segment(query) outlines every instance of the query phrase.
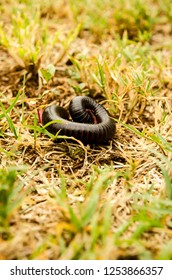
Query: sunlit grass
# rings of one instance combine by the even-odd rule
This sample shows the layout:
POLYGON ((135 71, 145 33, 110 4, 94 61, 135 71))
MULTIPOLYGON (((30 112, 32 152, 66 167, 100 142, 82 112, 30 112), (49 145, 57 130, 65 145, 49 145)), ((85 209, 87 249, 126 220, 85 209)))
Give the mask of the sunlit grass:
POLYGON ((27 169, 23 167, 8 167, 10 168, 6 169, 1 168, 0 171, 0 232, 2 233, 7 231, 8 232, 10 220, 11 220, 11 216, 13 216, 15 212, 14 211, 19 207, 23 200, 23 199, 26 195, 26 191, 22 190, 23 186, 23 182, 18 180, 17 175, 22 173, 27 169))

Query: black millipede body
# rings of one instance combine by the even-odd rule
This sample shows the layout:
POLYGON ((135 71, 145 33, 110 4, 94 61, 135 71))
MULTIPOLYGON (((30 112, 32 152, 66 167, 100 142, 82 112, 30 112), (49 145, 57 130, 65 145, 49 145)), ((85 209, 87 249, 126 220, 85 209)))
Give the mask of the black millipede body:
POLYGON ((89 97, 77 96, 71 102, 69 106, 69 111, 73 121, 69 120, 69 115, 67 111, 63 108, 59 106, 53 105, 46 107, 42 115, 42 121, 43 125, 56 120, 60 122, 53 123, 46 127, 47 130, 53 134, 55 134, 60 130, 60 135, 72 136, 80 140, 85 143, 104 143, 113 138, 116 129, 114 120, 110 118, 110 117, 104 107, 99 104, 89 97))

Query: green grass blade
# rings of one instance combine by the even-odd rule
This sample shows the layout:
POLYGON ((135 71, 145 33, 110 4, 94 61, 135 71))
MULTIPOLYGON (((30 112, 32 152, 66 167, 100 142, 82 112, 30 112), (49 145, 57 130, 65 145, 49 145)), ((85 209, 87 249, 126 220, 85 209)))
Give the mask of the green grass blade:
POLYGON ((11 118, 6 111, 2 103, 3 102, 0 102, 0 106, 4 116, 5 116, 6 119, 10 129, 13 133, 15 138, 17 139, 18 137, 18 135, 14 124, 11 118))

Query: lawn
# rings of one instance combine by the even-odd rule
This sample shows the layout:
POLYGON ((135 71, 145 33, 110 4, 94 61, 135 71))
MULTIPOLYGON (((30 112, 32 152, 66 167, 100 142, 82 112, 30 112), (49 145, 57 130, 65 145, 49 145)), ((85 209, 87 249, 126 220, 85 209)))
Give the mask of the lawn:
POLYGON ((48 1, 16 0, 1 0, 0 7, 0 259, 45 259, 74 260, 135 259, 140 260, 144 259, 165 260, 172 259, 172 93, 172 0, 130 0, 126 1, 98 0, 52 0, 48 1), (105 107, 116 122, 116 133, 114 138, 105 145, 89 144, 85 145, 80 141, 50 134, 39 121, 38 112, 51 104, 57 104, 67 109, 70 102, 76 95, 89 96, 105 107))

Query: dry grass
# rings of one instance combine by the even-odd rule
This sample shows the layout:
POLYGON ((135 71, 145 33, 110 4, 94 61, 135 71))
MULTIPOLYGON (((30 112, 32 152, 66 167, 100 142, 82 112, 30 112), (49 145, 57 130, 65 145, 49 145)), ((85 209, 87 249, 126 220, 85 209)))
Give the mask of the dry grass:
POLYGON ((171 2, 158 0, 154 1, 121 1, 114 5, 111 0, 71 1, 38 1, 35 5, 31 0, 19 1, 5 1, 0 7, 2 15, 0 22, 0 92, 1 96, 0 111, 0 224, 0 259, 172 259, 172 166, 171 162, 172 152, 172 103, 171 92, 172 88, 171 17, 171 2), (37 118, 37 109, 51 103, 57 103, 67 108, 70 101, 75 95, 89 95, 105 106, 117 121, 117 132, 115 138, 107 146, 85 145, 77 141, 67 141, 55 142, 39 124, 37 118), (48 82, 43 78, 41 69, 46 69, 49 64, 55 65, 56 72, 48 82))

